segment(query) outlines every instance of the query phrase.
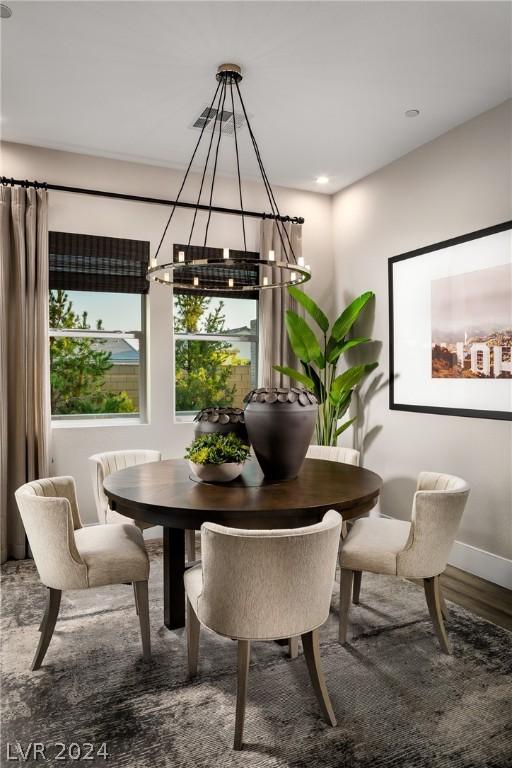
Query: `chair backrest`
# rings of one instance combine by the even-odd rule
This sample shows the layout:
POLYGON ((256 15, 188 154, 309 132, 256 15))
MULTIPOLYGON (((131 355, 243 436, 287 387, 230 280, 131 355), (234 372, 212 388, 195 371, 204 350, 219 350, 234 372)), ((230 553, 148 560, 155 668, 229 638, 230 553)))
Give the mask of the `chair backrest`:
POLYGON ((360 452, 354 449, 338 446, 330 446, 310 445, 307 452, 306 458, 319 459, 344 463, 356 466, 359 466, 360 460, 360 452))
POLYGON ((438 575, 444 571, 462 516, 469 494, 469 486, 463 479, 450 475, 423 471, 419 476, 413 502, 410 534, 406 547, 397 557, 397 574, 413 578, 427 578, 438 575))
POLYGON ((221 634, 238 639, 273 639, 297 636, 322 625, 328 616, 331 599, 342 520, 337 512, 330 510, 319 524, 295 529, 265 530, 244 530, 230 528, 207 522, 201 527, 203 582, 203 589, 198 604, 198 617, 207 626, 221 634))
POLYGON ((75 483, 73 477, 57 477, 33 481, 18 488, 15 495, 32 553, 42 582, 48 586, 57 589, 83 588, 87 586, 87 568, 76 548, 74 530, 82 528, 76 497, 75 483))
POLYGON ((98 518, 101 523, 106 523, 109 505, 108 498, 104 492, 103 487, 104 479, 113 472, 132 466, 139 464, 160 461, 162 457, 159 451, 147 449, 137 449, 125 451, 113 451, 95 454, 89 457, 94 495, 98 518))

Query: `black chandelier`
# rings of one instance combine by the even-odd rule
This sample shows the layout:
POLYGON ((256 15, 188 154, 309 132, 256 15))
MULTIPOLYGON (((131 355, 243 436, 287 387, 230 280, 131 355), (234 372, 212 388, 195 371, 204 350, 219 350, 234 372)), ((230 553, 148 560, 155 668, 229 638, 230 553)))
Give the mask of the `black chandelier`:
POLYGON ((216 73, 217 85, 211 104, 204 113, 201 131, 167 221, 155 254, 150 260, 146 278, 185 291, 199 291, 203 293, 239 293, 301 284, 311 279, 310 267, 305 265, 303 256, 296 257, 287 223, 294 220, 281 215, 262 160, 239 87, 242 76, 240 66, 233 64, 222 64, 216 73), (275 250, 270 250, 264 254, 247 251, 246 226, 247 214, 244 210, 235 106, 236 97, 239 102, 252 144, 271 211, 263 216, 275 221, 281 255, 276 259, 275 250), (240 210, 235 212, 241 217, 243 250, 207 247, 208 234, 212 212, 222 210, 213 205, 214 192, 220 145, 226 131, 223 127, 227 97, 231 109, 240 210), (194 211, 187 245, 174 246, 172 262, 158 263, 158 258, 176 209, 180 204, 180 198, 207 127, 213 123, 196 203, 186 205, 194 211), (207 216, 202 247, 192 244, 199 209, 207 212, 207 216), (211 179, 205 184, 210 161, 211 165, 211 179), (203 189, 208 199, 207 204, 201 203, 203 189))

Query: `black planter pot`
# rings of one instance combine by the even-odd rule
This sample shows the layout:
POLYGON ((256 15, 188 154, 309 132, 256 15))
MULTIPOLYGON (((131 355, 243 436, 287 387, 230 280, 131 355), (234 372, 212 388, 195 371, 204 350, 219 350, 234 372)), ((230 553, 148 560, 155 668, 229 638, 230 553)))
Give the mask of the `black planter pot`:
POLYGON ((233 432, 245 443, 249 444, 247 432, 245 425, 244 413, 242 409, 227 407, 224 408, 214 407, 203 408, 195 417, 194 420, 196 424, 194 432, 196 438, 201 435, 215 432, 225 434, 233 432))
POLYGON ((307 390, 294 387, 290 388, 260 388, 251 392, 246 396, 245 421, 250 443, 266 478, 273 481, 282 481, 294 479, 300 471, 315 427, 318 409, 318 404, 314 395, 307 390))

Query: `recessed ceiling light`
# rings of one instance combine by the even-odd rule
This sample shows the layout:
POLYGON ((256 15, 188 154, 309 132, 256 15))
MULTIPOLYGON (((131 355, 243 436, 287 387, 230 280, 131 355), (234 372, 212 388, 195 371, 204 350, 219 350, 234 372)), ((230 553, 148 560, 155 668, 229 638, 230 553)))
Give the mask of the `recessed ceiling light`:
POLYGON ((405 111, 405 116, 411 118, 413 118, 419 116, 420 112, 420 110, 416 109, 409 109, 405 111))
POLYGON ((12 13, 12 11, 10 7, 5 4, 1 3, 0 4, 0 18, 5 19, 11 17, 12 13))
POLYGON ((316 183, 317 183, 321 185, 327 184, 329 181, 329 177, 324 175, 321 175, 316 178, 316 183))

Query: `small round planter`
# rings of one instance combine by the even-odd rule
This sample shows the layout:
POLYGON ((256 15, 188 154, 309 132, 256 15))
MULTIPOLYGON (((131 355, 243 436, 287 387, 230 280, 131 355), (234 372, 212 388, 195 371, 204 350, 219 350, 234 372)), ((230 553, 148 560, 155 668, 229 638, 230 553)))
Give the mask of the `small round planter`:
POLYGON ((294 479, 299 474, 313 434, 317 417, 318 405, 315 395, 307 390, 296 387, 286 388, 280 387, 255 389, 246 396, 245 421, 249 439, 261 468, 266 478, 274 482, 294 479))
POLYGON ((196 477, 203 482, 214 483, 227 483, 237 478, 242 472, 244 467, 244 463, 233 463, 235 462, 220 464, 197 464, 189 460, 188 463, 191 470, 196 477))
POLYGON ((244 443, 248 444, 248 439, 243 410, 239 408, 225 407, 208 407, 201 410, 194 418, 195 426, 194 434, 196 438, 203 434, 214 433, 226 434, 233 431, 244 443))

